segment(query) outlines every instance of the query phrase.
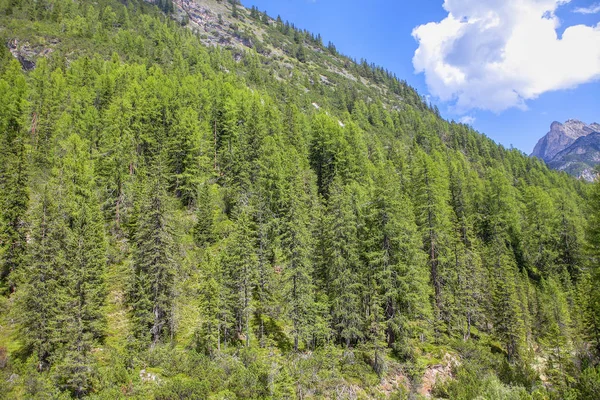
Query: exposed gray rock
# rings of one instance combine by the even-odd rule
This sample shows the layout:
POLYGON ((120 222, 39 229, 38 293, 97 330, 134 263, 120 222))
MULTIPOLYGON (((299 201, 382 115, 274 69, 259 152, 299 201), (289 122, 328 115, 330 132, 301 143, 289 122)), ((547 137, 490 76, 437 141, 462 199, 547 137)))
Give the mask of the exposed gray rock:
POLYGON ((51 40, 47 46, 33 46, 27 42, 21 42, 16 39, 8 41, 8 48, 11 53, 21 64, 23 69, 27 71, 34 69, 38 58, 43 57, 48 57, 54 50, 54 46, 59 42, 56 40, 51 40))
POLYGON ((542 159, 547 163, 550 168, 557 170, 564 171, 580 179, 591 181, 596 178, 595 168, 600 162, 600 124, 596 123, 589 124, 589 125, 577 120, 569 120, 562 124, 558 122, 553 122, 549 133, 547 134, 538 142, 531 155, 542 159))
POLYGON ((564 171, 578 178, 590 181, 594 179, 596 175, 594 171, 596 165, 600 164, 600 132, 593 132, 586 136, 580 137, 571 145, 554 156, 547 164, 554 169, 564 171))
POLYGON ((598 124, 589 125, 577 120, 569 120, 562 124, 556 121, 552 123, 550 131, 537 143, 531 155, 542 159, 547 162, 551 161, 558 153, 564 150, 576 141, 578 138, 586 136, 595 131, 600 127, 595 128, 598 124))

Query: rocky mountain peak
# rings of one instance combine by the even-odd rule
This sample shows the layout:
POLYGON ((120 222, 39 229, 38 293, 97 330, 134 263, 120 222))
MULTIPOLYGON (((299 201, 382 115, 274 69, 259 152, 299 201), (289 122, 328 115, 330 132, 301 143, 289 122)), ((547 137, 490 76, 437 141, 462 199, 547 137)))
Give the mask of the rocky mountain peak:
POLYGON ((574 119, 569 119, 564 124, 556 121, 551 124, 550 130, 536 145, 531 155, 542 159, 547 162, 551 161, 557 154, 568 147, 575 142, 578 138, 586 136, 598 129, 588 125, 581 121, 574 119))
POLYGON ((550 130, 544 137, 540 139, 531 155, 542 159, 553 169, 564 171, 576 177, 590 181, 595 179, 594 167, 600 163, 600 124, 596 123, 587 124, 579 120, 574 119, 570 119, 563 123, 555 121, 551 124, 550 130))

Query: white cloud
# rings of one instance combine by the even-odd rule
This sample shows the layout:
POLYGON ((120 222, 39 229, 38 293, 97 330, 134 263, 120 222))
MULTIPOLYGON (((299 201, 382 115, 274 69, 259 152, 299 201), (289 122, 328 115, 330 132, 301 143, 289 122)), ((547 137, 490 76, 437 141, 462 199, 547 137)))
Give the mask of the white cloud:
POLYGON ((574 9, 575 14, 576 13, 585 14, 593 14, 600 13, 600 3, 596 3, 586 7, 579 7, 574 9))
POLYGON ((556 9, 571 0, 445 0, 443 6, 448 13, 447 17, 440 22, 433 22, 416 27, 413 31, 413 37, 420 43, 412 61, 417 73, 424 72, 429 92, 443 101, 451 101, 456 112, 462 113, 475 108, 492 110, 497 112, 513 107, 526 108, 526 100, 533 99, 545 92, 569 88, 600 78, 600 24, 594 26, 578 25, 568 27, 559 39, 557 31, 560 22, 555 13, 556 9))
POLYGON ((466 115, 468 116, 464 116, 459 119, 459 122, 463 124, 470 125, 474 124, 476 120, 476 118, 472 116, 466 115))

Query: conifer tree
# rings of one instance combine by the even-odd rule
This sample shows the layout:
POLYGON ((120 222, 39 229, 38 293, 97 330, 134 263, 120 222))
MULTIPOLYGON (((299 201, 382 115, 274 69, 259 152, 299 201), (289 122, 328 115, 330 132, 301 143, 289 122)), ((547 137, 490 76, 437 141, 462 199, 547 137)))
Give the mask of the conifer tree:
POLYGON ((195 203, 200 178, 202 173, 201 166, 201 156, 202 136, 200 129, 199 117, 196 111, 188 107, 180 110, 176 118, 176 122, 170 135, 168 144, 169 160, 169 165, 171 173, 170 182, 175 195, 181 199, 184 205, 190 206, 195 203))
POLYGON ((465 161, 461 154, 457 154, 455 159, 450 160, 449 175, 451 199, 451 204, 453 212, 451 220, 453 227, 452 249, 457 285, 451 288, 455 297, 457 323, 465 340, 470 339, 472 326, 479 322, 483 326, 485 295, 488 291, 485 284, 485 275, 482 264, 480 242, 475 234, 474 219, 474 195, 482 192, 482 188, 478 184, 478 179, 473 177, 473 173, 467 169, 465 161))
POLYGON ((215 226, 217 217, 218 209, 216 202, 216 191, 214 185, 211 185, 206 181, 199 189, 197 205, 197 221, 193 233, 196 244, 200 246, 207 246, 216 241, 215 226))
POLYGON ((388 346, 400 346, 408 340, 426 335, 431 325, 432 314, 429 298, 428 276, 425 257, 419 246, 418 233, 412 208, 407 197, 400 191, 398 176, 394 173, 391 164, 382 164, 377 171, 371 219, 370 237, 371 249, 368 256, 372 267, 376 272, 377 282, 382 302, 381 307, 385 324, 386 339, 388 346))
POLYGON ((542 282, 541 293, 542 299, 540 303, 542 308, 542 335, 540 342, 548 348, 549 357, 547 370, 550 379, 560 387, 565 387, 569 385, 568 378, 571 373, 570 369, 572 368, 571 361, 572 346, 570 329, 571 327, 571 318, 568 307, 567 300, 564 290, 553 277, 542 282))
POLYGON ((137 169, 138 159, 136 152, 137 145, 133 130, 133 118, 134 110, 128 98, 116 98, 111 103, 105 113, 106 122, 103 136, 99 144, 99 153, 107 155, 98 159, 96 168, 100 186, 103 190, 102 196, 104 209, 109 218, 113 220, 117 230, 120 230, 126 213, 127 195, 137 169))
POLYGON ((531 187, 526 190, 525 195, 526 207, 523 235, 523 244, 527 261, 537 274, 547 277, 561 272, 556 269, 558 227, 558 218, 555 211, 555 207, 549 195, 544 192, 541 188, 531 187))
MULTIPOLYGON (((413 182, 413 194, 416 207, 415 212, 423 240, 423 247, 429 257, 430 279, 434 289, 434 300, 436 320, 445 322, 447 327, 452 317, 452 308, 451 297, 445 293, 445 286, 450 287, 454 282, 453 270, 449 267, 450 259, 451 227, 450 220, 451 210, 449 206, 449 189, 446 185, 447 180, 440 154, 434 153, 438 161, 418 149, 414 157, 413 182)), ((441 328, 436 327, 436 331, 441 328)))
POLYGON ((2 134, 0 138, 0 206, 0 293, 5 289, 15 290, 17 276, 8 277, 10 273, 14 274, 22 266, 26 242, 25 215, 27 211, 29 198, 28 187, 28 168, 26 154, 23 114, 27 105, 26 98, 26 83, 17 61, 12 59, 0 81, 0 102, 4 105, 0 113, 0 130, 2 134))
POLYGON ((310 202, 306 186, 306 172, 300 172, 292 181, 286 194, 286 212, 282 228, 282 244, 285 262, 283 274, 284 288, 284 296, 286 303, 286 313, 292 325, 292 335, 294 342, 294 350, 298 351, 301 340, 306 343, 310 340, 311 327, 316 321, 314 287, 312 275, 313 271, 313 261, 311 257, 313 246, 311 234, 309 228, 310 220, 308 206, 310 202))
POLYGON ((32 137, 33 153, 37 164, 44 167, 50 166, 53 160, 53 129, 57 119, 65 103, 63 100, 66 92, 66 84, 63 71, 58 68, 51 72, 47 59, 43 57, 38 62, 35 69, 31 72, 32 86, 32 95, 30 96, 32 116, 32 137))
POLYGON ((53 366, 54 374, 61 388, 79 396, 86 395, 92 388, 93 364, 90 351, 102 341, 104 334, 104 317, 102 310, 106 294, 103 281, 106 253, 102 220, 94 188, 93 172, 85 141, 73 134, 62 146, 62 163, 53 174, 32 214, 33 223, 28 257, 27 278, 22 295, 25 314, 23 325, 27 330, 25 335, 37 357, 40 370, 53 366), (61 194, 59 202, 50 198, 50 191, 61 194))
POLYGON ((353 195, 350 189, 342 185, 340 179, 336 178, 331 187, 330 197, 323 218, 323 235, 321 244, 324 254, 321 269, 324 269, 324 279, 331 305, 332 327, 340 342, 345 342, 346 346, 356 343, 363 336, 362 293, 364 289, 361 274, 363 270, 359 256, 359 248, 357 232, 357 218, 353 201, 353 195))
POLYGON ((487 217, 483 227, 483 233, 487 246, 485 256, 489 277, 493 285, 492 294, 492 312, 495 332, 505 345, 509 361, 517 359, 523 351, 525 333, 525 328, 521 306, 518 295, 520 280, 514 255, 513 236, 516 232, 516 215, 514 191, 507 178, 498 170, 492 170, 485 191, 484 203, 487 208, 484 212, 487 217))
POLYGON ((132 308, 132 320, 134 333, 141 345, 155 345, 170 340, 173 334, 173 318, 172 314, 173 286, 176 265, 173 234, 169 219, 169 200, 165 192, 160 176, 150 176, 145 189, 141 196, 141 210, 134 240, 135 247, 133 251, 131 279, 129 289, 129 302, 132 308))
POLYGON ((571 196, 562 194, 555 202, 558 206, 557 212, 558 218, 557 260, 561 265, 562 268, 566 268, 572 280, 577 282, 582 273, 583 265, 584 240, 584 236, 585 224, 576 204, 571 196))
POLYGON ((330 185, 337 174, 345 172, 345 155, 346 145, 339 126, 331 118, 324 114, 320 114, 315 117, 312 126, 312 139, 310 153, 311 166, 315 172, 317 178, 317 182, 320 194, 327 198, 330 185))
POLYGON ((253 294, 257 284, 257 268, 258 260, 255 252, 256 244, 255 233, 251 225, 250 212, 245 205, 238 212, 235 229, 230 238, 230 243, 227 248, 224 262, 226 270, 226 276, 225 280, 227 289, 231 291, 233 302, 230 306, 235 317, 235 324, 233 331, 237 333, 238 337, 243 338, 247 347, 251 344, 250 319, 253 312, 253 294))
POLYGON ((595 346, 597 354, 600 354, 600 293, 597 289, 597 285, 600 284, 600 180, 597 179, 591 191, 589 205, 589 215, 587 227, 587 236, 589 245, 588 252, 590 259, 590 268, 586 283, 583 287, 585 291, 586 305, 585 319, 588 335, 595 346))
POLYGON ((79 397, 91 391, 91 349, 101 341, 104 335, 105 321, 102 308, 105 300, 104 271, 106 264, 106 247, 103 223, 94 187, 94 176, 87 150, 88 146, 78 135, 72 135, 63 145, 63 156, 58 179, 64 191, 64 207, 67 213, 68 227, 65 248, 65 254, 68 264, 62 277, 64 287, 62 291, 60 329, 58 333, 66 345, 61 349, 63 360, 58 365, 58 377, 66 388, 79 397))
POLYGON ((43 191, 39 200, 33 208, 31 215, 32 224, 30 234, 31 240, 28 246, 26 258, 27 262, 24 286, 20 291, 21 300, 23 336, 26 343, 31 349, 36 358, 38 371, 48 369, 59 343, 55 339, 58 334, 58 321, 61 313, 65 308, 60 306, 63 299, 61 292, 67 265, 67 256, 65 252, 67 236, 67 227, 64 219, 54 198, 56 186, 48 185, 43 191))

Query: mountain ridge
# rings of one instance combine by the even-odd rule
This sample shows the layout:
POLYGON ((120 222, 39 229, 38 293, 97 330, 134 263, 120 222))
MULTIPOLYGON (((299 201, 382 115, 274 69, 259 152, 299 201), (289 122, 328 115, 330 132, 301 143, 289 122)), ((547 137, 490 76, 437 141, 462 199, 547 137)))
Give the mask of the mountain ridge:
POLYGON ((596 123, 587 124, 581 121, 574 119, 569 119, 564 124, 557 121, 552 122, 549 132, 539 140, 530 156, 539 158, 543 160, 552 168, 556 170, 564 171, 574 176, 591 182, 595 177, 594 168, 600 161, 600 154, 596 154, 599 150, 596 145, 598 138, 594 133, 600 131, 600 124, 596 123), (594 135, 587 140, 586 140, 590 135, 594 135))

